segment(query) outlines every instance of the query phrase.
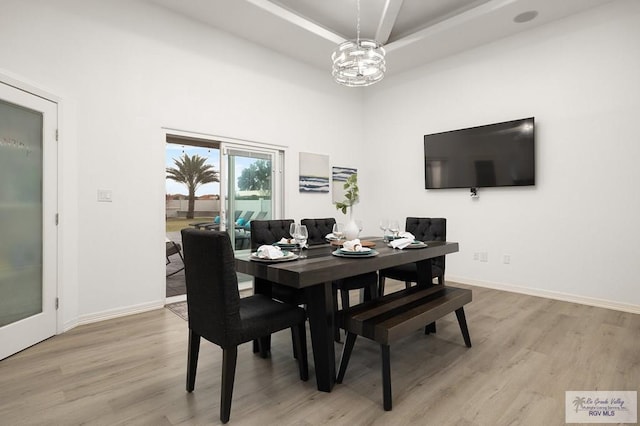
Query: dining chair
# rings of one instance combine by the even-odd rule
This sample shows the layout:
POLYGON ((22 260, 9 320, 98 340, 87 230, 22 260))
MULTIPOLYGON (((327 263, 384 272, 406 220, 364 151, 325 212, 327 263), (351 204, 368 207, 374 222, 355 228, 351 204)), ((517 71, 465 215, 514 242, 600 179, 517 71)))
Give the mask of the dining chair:
MULTIPOLYGON (((338 313, 338 307, 337 300, 339 291, 340 295, 342 309, 346 309, 350 307, 349 294, 350 290, 364 290, 363 300, 370 300, 378 296, 378 274, 375 272, 370 272, 334 281, 332 283, 334 295, 334 311, 338 313)), ((311 245, 326 244, 326 235, 331 233, 336 222, 335 218, 322 218, 310 219, 301 219, 301 225, 306 225, 309 233, 308 244, 311 245)), ((339 330, 336 326, 336 332, 335 337, 336 341, 340 341, 339 330)))
MULTIPOLYGON (((282 220, 252 220, 250 223, 250 247, 252 252, 257 250, 262 245, 270 245, 281 240, 283 238, 291 239, 289 228, 294 221, 293 219, 284 219, 282 220)), ((286 303, 297 306, 306 304, 304 291, 273 282, 266 282, 265 286, 260 291, 268 294, 274 299, 286 303)), ((261 357, 267 357, 270 346, 270 339, 267 337, 258 341, 254 341, 254 352, 260 352, 261 357)), ((294 354, 296 354, 295 342, 294 344, 294 354)))
POLYGON ((303 308, 279 302, 260 294, 243 298, 239 297, 237 277, 235 270, 235 260, 229 235, 225 232, 199 230, 187 228, 181 231, 184 251, 189 333, 186 390, 191 393, 194 389, 201 337, 221 347, 223 351, 221 387, 220 420, 224 423, 229 422, 237 358, 237 349, 240 344, 264 337, 281 330, 291 328, 297 355, 300 379, 304 381, 308 380, 308 367, 305 324, 306 313, 303 308))
MULTIPOLYGON (((446 218, 430 218, 408 217, 406 219, 405 231, 409 232, 414 235, 415 239, 419 241, 446 241, 446 218)), ((378 288, 380 297, 384 295, 385 278, 389 278, 405 282, 405 288, 411 287, 411 283, 418 281, 416 262, 407 264, 386 269, 380 270, 379 275, 378 288)), ((444 285, 445 261, 445 256, 441 256, 432 259, 432 278, 436 278, 439 285, 444 285)))

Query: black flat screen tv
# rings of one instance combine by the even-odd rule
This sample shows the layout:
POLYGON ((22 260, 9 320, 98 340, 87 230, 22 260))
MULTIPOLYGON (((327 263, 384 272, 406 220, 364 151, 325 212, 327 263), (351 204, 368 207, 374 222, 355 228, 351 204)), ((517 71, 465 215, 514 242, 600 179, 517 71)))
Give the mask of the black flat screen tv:
POLYGON ((425 169, 425 189, 458 188, 468 188, 535 185, 535 126, 534 117, 426 135, 424 137, 425 169))

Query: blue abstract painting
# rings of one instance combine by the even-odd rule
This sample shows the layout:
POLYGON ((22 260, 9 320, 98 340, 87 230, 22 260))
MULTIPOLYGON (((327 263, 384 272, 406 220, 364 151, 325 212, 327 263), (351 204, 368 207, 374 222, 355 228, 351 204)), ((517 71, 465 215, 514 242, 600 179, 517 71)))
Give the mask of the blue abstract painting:
POLYGON ((329 156, 325 155, 308 153, 299 153, 299 191, 307 193, 329 193, 329 156))

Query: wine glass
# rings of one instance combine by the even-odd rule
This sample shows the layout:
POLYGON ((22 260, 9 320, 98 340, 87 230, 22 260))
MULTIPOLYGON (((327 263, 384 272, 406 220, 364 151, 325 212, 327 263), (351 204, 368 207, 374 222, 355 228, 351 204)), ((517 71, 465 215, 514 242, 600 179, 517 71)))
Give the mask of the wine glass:
POLYGON ((389 222, 387 218, 380 220, 379 225, 380 230, 384 231, 383 232, 383 237, 386 242, 387 231, 389 227, 389 222))
POLYGON ((355 222, 358 228, 358 239, 360 236, 361 231, 362 233, 363 227, 363 221, 359 219, 358 218, 355 222))
POLYGON ((332 232, 335 237, 339 239, 342 239, 344 235, 344 225, 341 223, 335 223, 333 226, 332 232))
POLYGON ((400 230, 399 222, 396 220, 391 220, 389 223, 389 230, 392 234, 394 238, 398 238, 400 230))
POLYGON ((308 231, 306 225, 298 225, 295 229, 294 238, 299 247, 300 254, 299 255, 300 258, 306 258, 303 249, 305 248, 308 237, 308 231))
POLYGON ((289 235, 292 240, 296 231, 296 227, 299 226, 294 222, 290 224, 289 231, 289 235))

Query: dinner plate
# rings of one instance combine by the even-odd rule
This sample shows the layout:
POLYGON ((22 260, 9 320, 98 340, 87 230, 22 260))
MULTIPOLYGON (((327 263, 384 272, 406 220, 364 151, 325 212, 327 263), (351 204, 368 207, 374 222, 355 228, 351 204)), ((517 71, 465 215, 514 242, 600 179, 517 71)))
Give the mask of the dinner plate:
POLYGON ((362 247, 359 251, 350 251, 343 248, 338 249, 337 251, 342 254, 353 255, 357 256, 362 255, 368 255, 373 250, 371 249, 366 247, 362 247))
POLYGON ((267 258, 262 258, 258 256, 256 251, 250 254, 250 260, 260 262, 272 263, 275 262, 284 262, 293 260, 298 259, 299 255, 287 251, 283 251, 284 256, 280 258, 273 259, 267 258))
POLYGON ((297 248, 299 247, 297 243, 281 243, 277 242, 272 244, 274 246, 280 247, 282 249, 292 249, 297 248))
POLYGON ((380 253, 376 252, 378 251, 372 250, 369 252, 362 254, 354 254, 360 252, 343 252, 339 249, 332 252, 332 255, 339 257, 354 258, 364 258, 377 256, 380 253))
POLYGON ((427 244, 421 241, 416 240, 409 245, 403 248, 407 249, 414 249, 423 248, 427 247, 427 244))

